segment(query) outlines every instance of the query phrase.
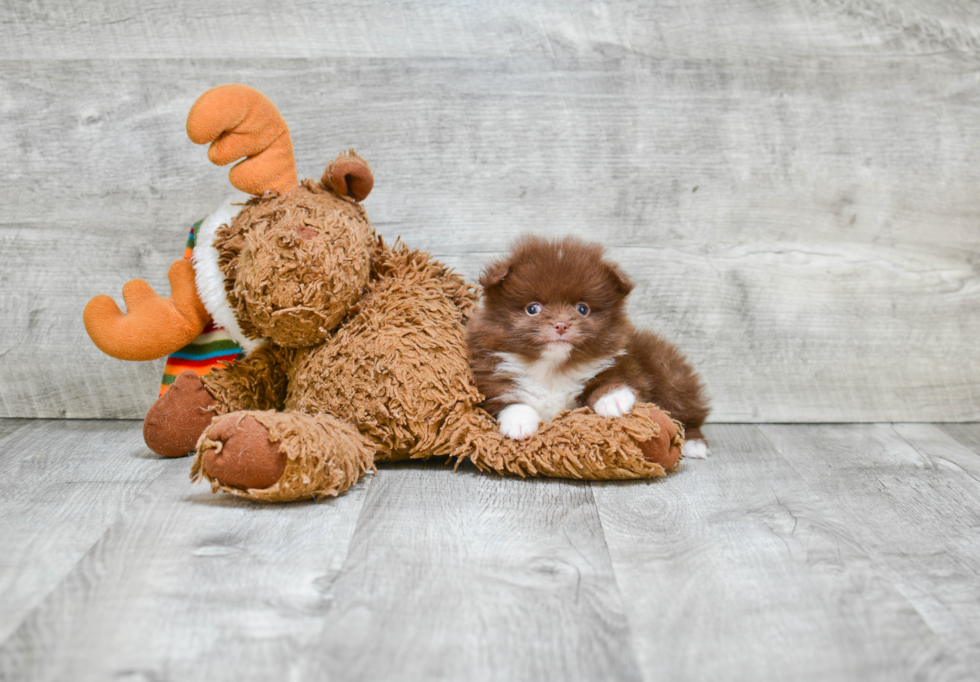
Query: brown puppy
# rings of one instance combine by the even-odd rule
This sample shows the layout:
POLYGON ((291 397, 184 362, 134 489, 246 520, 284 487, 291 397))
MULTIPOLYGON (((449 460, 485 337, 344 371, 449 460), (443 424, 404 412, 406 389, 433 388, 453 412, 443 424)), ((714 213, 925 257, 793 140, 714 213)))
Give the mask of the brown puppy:
POLYGON ((625 313, 625 301, 634 285, 617 266, 603 259, 603 247, 571 237, 552 241, 526 235, 518 240, 509 256, 490 262, 480 280, 484 289, 482 306, 467 324, 467 337, 476 384, 485 397, 484 407, 498 419, 500 432, 516 440, 527 440, 537 431, 540 420, 551 421, 559 411, 587 405, 601 416, 617 417, 629 412, 637 401, 654 403, 684 424, 686 433, 685 457, 703 458, 709 452, 700 428, 709 412, 700 380, 676 347, 652 333, 633 329, 625 313))

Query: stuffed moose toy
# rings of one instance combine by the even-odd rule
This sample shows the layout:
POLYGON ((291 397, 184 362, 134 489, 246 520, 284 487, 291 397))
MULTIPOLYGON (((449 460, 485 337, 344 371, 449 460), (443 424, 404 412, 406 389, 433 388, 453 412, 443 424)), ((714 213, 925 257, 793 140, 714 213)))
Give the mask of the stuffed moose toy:
POLYGON ((188 135, 196 144, 210 143, 208 158, 220 166, 242 159, 228 174, 233 186, 253 196, 239 206, 229 201, 199 225, 191 258, 177 261, 170 268, 171 297, 164 300, 140 279, 124 286, 125 315, 108 295, 92 298, 84 312, 87 331, 97 346, 111 356, 128 360, 149 360, 175 354, 203 334, 222 328, 241 348, 240 356, 202 373, 186 369, 164 390, 144 419, 144 437, 149 449, 169 458, 193 453, 192 479, 206 478, 214 489, 261 501, 276 502, 335 495, 347 489, 378 462, 441 456, 470 461, 480 469, 505 474, 593 479, 636 479, 662 476, 677 465, 683 443, 680 426, 653 405, 637 405, 632 412, 616 419, 599 417, 586 408, 563 413, 524 443, 501 436, 492 417, 479 408, 482 398, 473 385, 463 327, 477 300, 476 290, 430 255, 376 237, 361 204, 374 186, 369 165, 351 150, 331 162, 320 180, 297 180, 289 129, 270 99, 244 85, 224 85, 205 92, 192 107, 187 120, 188 135))

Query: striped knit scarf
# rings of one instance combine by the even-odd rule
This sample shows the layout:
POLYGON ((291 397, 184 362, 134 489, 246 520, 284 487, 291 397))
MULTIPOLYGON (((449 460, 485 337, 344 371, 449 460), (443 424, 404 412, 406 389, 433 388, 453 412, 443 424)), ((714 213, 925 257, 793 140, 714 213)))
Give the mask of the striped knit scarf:
MULTIPOLYGON (((167 359, 160 391, 161 396, 181 372, 190 368, 201 377, 210 374, 212 369, 220 363, 231 363, 242 355, 242 349, 227 333, 224 329, 210 322, 201 334, 189 344, 170 355, 167 359)), ((195 244, 196 232, 204 221, 198 221, 191 228, 184 254, 185 259, 191 258, 195 244)))

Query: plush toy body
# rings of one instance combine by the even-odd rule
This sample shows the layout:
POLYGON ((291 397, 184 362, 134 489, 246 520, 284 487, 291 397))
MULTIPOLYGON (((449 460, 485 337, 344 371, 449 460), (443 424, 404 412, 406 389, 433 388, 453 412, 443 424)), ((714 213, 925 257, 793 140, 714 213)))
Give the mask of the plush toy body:
POLYGON ((585 409, 561 415, 524 444, 499 435, 493 419, 480 409, 468 362, 463 326, 477 295, 465 281, 428 255, 376 237, 360 203, 370 191, 374 181, 367 163, 352 153, 339 155, 319 181, 296 182, 288 131, 271 102, 246 86, 223 86, 205 93, 191 110, 187 130, 194 141, 212 143, 209 155, 217 164, 248 157, 230 172, 233 185, 253 194, 243 208, 227 204, 204 223, 194 249, 193 272, 171 270, 172 298, 162 300, 131 281, 125 316, 107 296, 94 298, 86 310, 86 326, 99 347, 118 357, 137 360, 163 356, 191 340, 210 321, 220 325, 244 348, 245 356, 202 377, 184 371, 149 411, 143 426, 146 442, 153 450, 171 457, 196 452, 191 476, 207 478, 216 488, 262 501, 282 501, 338 494, 381 461, 450 455, 500 473, 603 479, 659 477, 677 464, 682 440, 676 424, 655 407, 643 404, 619 419, 602 418, 585 409))

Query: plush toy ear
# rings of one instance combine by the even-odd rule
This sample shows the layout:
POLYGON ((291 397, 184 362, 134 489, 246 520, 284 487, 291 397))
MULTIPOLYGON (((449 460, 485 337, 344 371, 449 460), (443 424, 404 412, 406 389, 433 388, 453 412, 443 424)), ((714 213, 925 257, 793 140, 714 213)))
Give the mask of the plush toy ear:
POLYGON ((498 286, 510 272, 511 264, 509 260, 500 260, 489 263, 486 267, 479 281, 482 287, 486 290, 498 286))
POLYGON ((634 285, 630 278, 616 265, 607 262, 608 274, 615 287, 624 297, 630 293, 633 289, 634 285))
POLYGON ((348 153, 342 153, 327 167, 321 180, 322 185, 332 189, 342 196, 349 196, 357 202, 363 201, 370 193, 373 187, 373 174, 368 164, 351 149, 348 153))

